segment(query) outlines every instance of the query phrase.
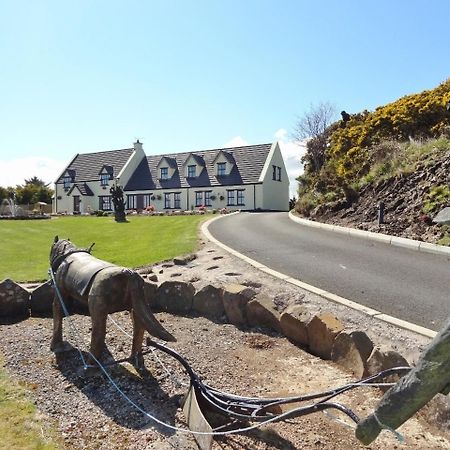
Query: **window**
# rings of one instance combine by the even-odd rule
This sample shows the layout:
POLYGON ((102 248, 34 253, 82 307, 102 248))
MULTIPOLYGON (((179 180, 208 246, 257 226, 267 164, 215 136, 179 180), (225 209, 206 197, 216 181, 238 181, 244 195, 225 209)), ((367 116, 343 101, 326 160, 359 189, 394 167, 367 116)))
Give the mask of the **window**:
POLYGON ((105 211, 109 211, 112 209, 111 206, 111 196, 99 196, 99 209, 105 211))
POLYGON ((63 185, 64 189, 69 189, 72 182, 72 180, 71 176, 67 175, 63 177, 63 185))
POLYGON ((195 193, 195 206, 202 206, 203 204, 203 192, 199 191, 198 191, 196 192, 195 193))
POLYGON ((237 205, 241 206, 245 205, 244 200, 244 190, 237 190, 237 205))
POLYGON ((107 174, 101 174, 100 176, 100 180, 101 186, 107 186, 109 182, 110 178, 109 174, 105 173, 107 174))
POLYGON ((143 197, 143 208, 145 208, 151 204, 151 198, 152 194, 144 194, 143 197))
POLYGON ((235 191, 233 190, 228 190, 227 193, 227 204, 228 206, 232 206, 235 205, 235 191))
POLYGON ((137 195, 127 195, 127 209, 136 209, 137 207, 137 195))
POLYGON ((224 176, 226 173, 226 163, 224 162, 221 162, 217 163, 217 175, 220 176, 224 176))
POLYGON ((187 177, 190 178, 195 178, 196 176, 196 165, 189 165, 188 168, 187 177))
POLYGON ((272 179, 275 181, 281 181, 281 167, 274 165, 271 167, 273 168, 272 179))
POLYGON ((180 193, 174 193, 174 208, 176 209, 180 209, 181 207, 180 193))
POLYGON ((162 167, 160 170, 160 178, 161 180, 165 180, 169 178, 168 175, 168 167, 162 167))
POLYGON ((211 204, 211 200, 210 195, 211 197, 211 191, 205 191, 204 196, 205 200, 204 205, 207 206, 212 206, 211 204))
POLYGON ((181 207, 181 201, 180 192, 177 192, 173 193, 164 193, 164 208, 167 209, 180 209, 181 207))
POLYGON ((165 193, 164 196, 164 208, 167 209, 171 209, 171 194, 169 193, 165 193))

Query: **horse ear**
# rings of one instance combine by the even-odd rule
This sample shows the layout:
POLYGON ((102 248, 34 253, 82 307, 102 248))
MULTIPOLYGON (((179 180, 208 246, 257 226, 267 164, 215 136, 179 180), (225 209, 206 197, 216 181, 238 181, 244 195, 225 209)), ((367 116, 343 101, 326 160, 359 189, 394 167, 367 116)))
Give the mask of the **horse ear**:
POLYGON ((59 239, 58 235, 56 235, 54 239, 54 243, 56 243, 59 239))

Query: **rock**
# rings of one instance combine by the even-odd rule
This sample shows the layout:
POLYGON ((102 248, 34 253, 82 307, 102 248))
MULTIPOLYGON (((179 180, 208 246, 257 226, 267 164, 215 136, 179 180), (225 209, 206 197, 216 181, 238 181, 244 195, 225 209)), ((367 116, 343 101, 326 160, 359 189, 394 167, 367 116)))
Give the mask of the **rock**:
POLYGON ((213 318, 217 319, 225 315, 225 311, 223 303, 223 289, 210 285, 206 285, 194 295, 193 302, 193 310, 204 316, 209 318, 213 318))
POLYGON ((282 332, 287 338, 296 344, 303 346, 308 346, 308 337, 307 326, 312 317, 306 308, 300 305, 293 305, 280 315, 280 324, 282 332))
POLYGON ((359 331, 355 331, 348 333, 344 331, 338 334, 334 341, 331 355, 331 359, 354 374, 358 378, 362 378, 365 372, 367 361, 373 350, 374 346, 372 341, 365 332, 359 331))
POLYGON ((194 260, 197 256, 195 254, 192 254, 181 257, 177 257, 173 259, 173 263, 176 265, 186 265, 190 262, 194 260))
POLYGON ((157 298, 158 284, 146 281, 144 283, 144 290, 145 300, 147 304, 152 310, 153 311, 158 309, 157 298))
POLYGON ((441 225, 450 225, 450 207, 445 207, 433 218, 433 222, 438 224, 441 225))
POLYGON ((14 281, 9 279, 4 279, 0 284, 0 317, 21 317, 29 315, 29 303, 30 293, 14 281))
POLYGON ((312 353, 324 359, 331 359, 331 353, 334 341, 336 337, 344 328, 344 326, 336 317, 329 313, 324 313, 319 315, 315 315, 311 321, 307 324, 309 347, 312 353))
POLYGON ((240 326, 247 324, 246 305, 250 299, 255 296, 255 291, 247 286, 236 284, 229 284, 224 287, 223 296, 223 301, 225 312, 230 322, 235 325, 240 326))
POLYGON ((391 350, 383 351, 378 348, 374 348, 366 363, 366 368, 364 376, 368 376, 376 374, 384 370, 395 367, 405 366, 409 366, 409 364, 403 356, 396 352, 391 350))
POLYGON ((158 287, 157 294, 156 307, 157 307, 164 311, 175 314, 185 314, 190 312, 192 308, 193 300, 195 289, 192 284, 181 281, 165 281, 158 287))
POLYGON ((247 321, 252 326, 258 326, 272 329, 281 333, 280 318, 280 314, 271 298, 264 294, 261 293, 247 303, 246 308, 247 321))
POLYGON ((54 288, 49 280, 36 288, 31 292, 30 302, 31 312, 31 316, 36 316, 52 314, 52 309, 53 301, 55 293, 54 288))

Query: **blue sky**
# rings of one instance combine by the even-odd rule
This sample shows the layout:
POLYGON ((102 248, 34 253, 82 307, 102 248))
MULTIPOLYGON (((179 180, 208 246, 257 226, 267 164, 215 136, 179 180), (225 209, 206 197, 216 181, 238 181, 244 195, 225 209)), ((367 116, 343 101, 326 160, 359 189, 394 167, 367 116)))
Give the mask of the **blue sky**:
POLYGON ((147 154, 216 148, 236 143, 255 144, 281 140, 291 174, 300 172, 299 156, 302 150, 291 143, 289 137, 296 120, 313 104, 327 101, 351 113, 374 108, 407 94, 433 88, 450 76, 450 3, 446 0, 335 1, 239 0, 90 1, 0 0, 0 185, 20 183, 25 176, 36 175, 51 182, 76 153, 131 147, 136 137, 142 141, 147 154))

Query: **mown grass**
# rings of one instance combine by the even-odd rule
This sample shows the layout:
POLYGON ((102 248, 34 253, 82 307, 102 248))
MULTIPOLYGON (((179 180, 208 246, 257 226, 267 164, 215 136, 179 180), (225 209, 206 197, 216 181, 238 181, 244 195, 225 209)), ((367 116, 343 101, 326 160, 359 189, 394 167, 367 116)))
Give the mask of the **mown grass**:
POLYGON ((37 416, 36 408, 28 396, 26 389, 17 382, 13 380, 9 377, 4 369, 3 362, 0 357, 0 447, 9 450, 53 450, 61 447, 55 443, 55 439, 56 433, 50 429, 49 424, 41 422, 37 416))
POLYGON ((96 242, 93 253, 96 257, 127 267, 137 267, 191 252, 196 249, 199 225, 207 216, 172 216, 152 217, 130 216, 127 223, 116 223, 112 217, 57 217, 50 220, 10 221, 0 221, 0 280, 8 278, 18 281, 41 281, 47 279, 47 272, 49 265, 49 253, 55 234, 62 238, 70 238, 73 243, 79 247, 86 247, 96 242))

